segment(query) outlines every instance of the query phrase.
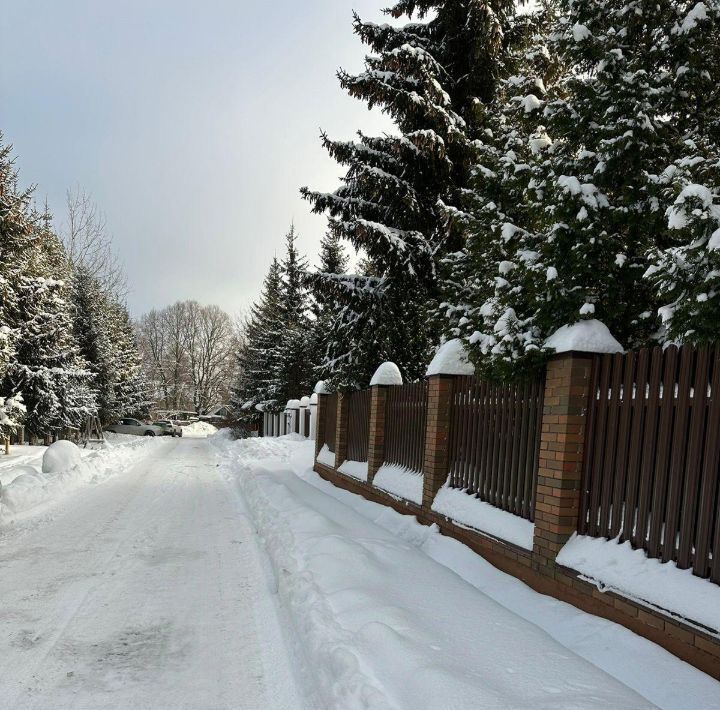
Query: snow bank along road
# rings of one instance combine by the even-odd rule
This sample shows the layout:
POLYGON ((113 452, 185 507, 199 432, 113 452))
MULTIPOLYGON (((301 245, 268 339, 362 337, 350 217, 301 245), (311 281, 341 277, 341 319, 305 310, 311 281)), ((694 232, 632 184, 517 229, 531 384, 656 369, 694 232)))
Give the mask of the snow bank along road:
POLYGON ((215 457, 204 438, 154 441, 142 461, 99 485, 82 486, 40 517, 0 528, 0 708, 247 708, 252 710, 303 707, 295 692, 292 671, 255 538, 236 488, 219 475, 215 457))
POLYGON ((327 710, 538 708, 694 708, 717 707, 720 685, 630 632, 538 595, 490 566, 465 548, 406 517, 327 485, 311 472, 312 444, 289 437, 232 442, 220 437, 157 441, 144 448, 144 456, 98 485, 83 485, 41 513, 0 527, 0 708, 219 708, 327 710), (554 637, 541 628, 548 618, 554 637))

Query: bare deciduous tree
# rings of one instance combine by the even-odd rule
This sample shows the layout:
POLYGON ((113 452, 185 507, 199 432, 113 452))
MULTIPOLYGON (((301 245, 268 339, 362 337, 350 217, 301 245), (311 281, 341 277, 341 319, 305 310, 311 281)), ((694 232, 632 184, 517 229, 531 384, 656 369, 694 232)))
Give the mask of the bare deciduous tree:
POLYGON ((66 221, 61 230, 61 236, 69 262, 74 268, 82 266, 99 281, 105 291, 111 294, 118 300, 123 301, 127 294, 127 279, 124 268, 117 253, 113 248, 112 239, 107 230, 106 219, 88 193, 77 186, 66 193, 66 221))

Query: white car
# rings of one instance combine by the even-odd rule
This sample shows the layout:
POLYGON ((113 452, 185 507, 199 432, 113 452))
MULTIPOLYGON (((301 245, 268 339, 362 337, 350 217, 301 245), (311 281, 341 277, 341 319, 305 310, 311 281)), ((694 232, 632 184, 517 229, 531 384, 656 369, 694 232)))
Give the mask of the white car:
POLYGON ((144 423, 134 418, 122 418, 119 422, 106 427, 106 431, 125 434, 129 434, 143 436, 160 436, 165 433, 162 427, 144 423))
POLYGON ((159 420, 155 422, 152 425, 161 427, 166 435, 170 435, 173 437, 177 436, 182 437, 183 435, 183 429, 177 422, 169 420, 159 420))

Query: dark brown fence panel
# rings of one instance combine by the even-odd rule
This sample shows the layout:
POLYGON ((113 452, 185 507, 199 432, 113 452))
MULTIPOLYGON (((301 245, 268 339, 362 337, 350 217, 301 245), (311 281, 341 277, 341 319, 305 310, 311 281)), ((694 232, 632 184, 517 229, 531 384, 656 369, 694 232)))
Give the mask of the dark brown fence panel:
POLYGON ((302 435, 309 438, 310 434, 311 414, 310 407, 308 407, 304 410, 303 421, 303 426, 302 435))
POLYGON ((695 574, 720 582, 720 348, 670 347, 621 354, 600 356, 595 359, 590 403, 579 532, 593 536, 629 540, 635 548, 642 548, 652 557, 675 562, 682 569, 692 568, 695 574))
POLYGON ((331 452, 335 453, 336 430, 337 408, 337 393, 326 396, 325 403, 325 424, 324 428, 325 436, 325 443, 331 452))
POLYGON ((389 387, 386 402, 385 459, 386 463, 397 464, 414 471, 422 471, 424 452, 424 446, 427 403, 427 382, 421 382, 389 387))
POLYGON ((362 462, 367 461, 368 455, 370 402, 371 390, 354 391, 350 396, 349 403, 347 456, 349 460, 362 462))
POLYGON ((476 377, 457 377, 453 384, 449 440, 449 457, 450 485, 462 489, 497 507, 530 520, 534 517, 534 501, 538 463, 544 387, 542 379, 510 384, 489 383, 476 377))

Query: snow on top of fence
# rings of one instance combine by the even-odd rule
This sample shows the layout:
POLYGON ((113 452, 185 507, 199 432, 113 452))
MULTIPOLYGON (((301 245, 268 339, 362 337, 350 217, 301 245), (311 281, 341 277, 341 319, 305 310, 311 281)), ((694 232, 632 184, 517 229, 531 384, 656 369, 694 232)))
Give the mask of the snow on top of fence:
POLYGON ((458 338, 454 338, 441 345, 428 367, 426 372, 426 376, 439 375, 458 375, 465 376, 474 374, 474 367, 468 358, 463 342, 458 338))
POLYGON ((317 405, 318 399, 318 395, 317 393, 313 393, 310 397, 310 404, 313 405, 317 405))
POLYGON ((370 386, 379 385, 384 385, 391 386, 403 384, 402 376, 398 367, 394 362, 383 362, 376 370, 370 382, 370 386))
POLYGON ((613 353, 624 352, 622 345, 614 338, 605 324, 596 319, 580 320, 572 325, 565 325, 554 332, 544 343, 547 348, 554 349, 556 353, 571 352, 569 351, 596 353, 613 353))
POLYGON ((309 396, 303 396, 300 400, 300 406, 302 407, 308 407, 311 401, 309 396))
POLYGON ((286 409, 295 409, 300 407, 300 400, 296 399, 287 400, 286 409))
POLYGON ((314 394, 331 394, 325 384, 325 380, 321 380, 316 383, 314 390, 314 394))

